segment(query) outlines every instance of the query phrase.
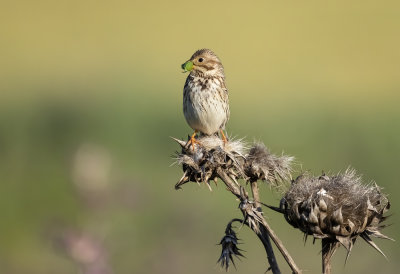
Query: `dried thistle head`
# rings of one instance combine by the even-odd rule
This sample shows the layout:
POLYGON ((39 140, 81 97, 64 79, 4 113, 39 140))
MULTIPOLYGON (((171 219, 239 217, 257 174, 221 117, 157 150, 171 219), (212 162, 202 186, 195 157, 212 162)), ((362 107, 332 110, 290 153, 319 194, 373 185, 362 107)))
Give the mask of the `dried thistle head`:
MULTIPOLYGON (((391 239, 383 234, 379 231, 386 226, 380 224, 388 217, 384 217, 384 213, 389 209, 390 204, 386 196, 380 192, 379 188, 376 184, 372 185, 366 185, 361 183, 361 177, 357 175, 353 169, 348 169, 343 174, 339 174, 335 176, 328 176, 324 174, 319 177, 314 177, 307 174, 300 176, 293 182, 291 187, 281 201, 281 208, 288 223, 304 232, 306 235, 311 235, 315 238, 327 239, 331 239, 333 244, 339 242, 348 250, 348 256, 358 235, 361 236, 364 240, 377 250, 383 255, 383 253, 370 238, 370 236, 387 239, 391 239)), ((334 246, 335 250, 339 246, 335 244, 334 246)))
POLYGON ((182 185, 189 181, 198 182, 205 182, 210 187, 209 180, 215 180, 217 176, 216 171, 217 168, 222 168, 225 173, 235 182, 240 179, 245 179, 251 182, 262 180, 272 183, 276 186, 282 185, 282 183, 291 179, 292 163, 294 158, 286 155, 278 156, 273 154, 261 143, 255 144, 249 151, 242 139, 234 140, 230 140, 225 143, 214 134, 213 136, 201 136, 197 139, 197 143, 192 146, 187 144, 187 142, 172 138, 180 144, 182 149, 180 153, 177 153, 177 163, 183 166, 184 175, 175 186, 177 190, 182 185))
POLYGON ((261 180, 277 184, 281 182, 287 181, 291 179, 291 165, 295 157, 285 156, 286 155, 278 156, 273 154, 266 148, 264 144, 260 143, 256 143, 250 150, 246 158, 245 168, 245 173, 249 179, 249 181, 254 182, 258 180, 261 180))
POLYGON ((184 173, 182 177, 174 187, 179 190, 180 186, 190 181, 199 183, 204 181, 210 188, 210 180, 216 180, 217 175, 216 171, 219 167, 236 182, 237 179, 243 177, 243 170, 242 168, 244 159, 245 145, 242 140, 235 140, 224 143, 221 139, 216 136, 202 136, 197 139, 198 144, 190 145, 183 141, 175 139, 182 147, 181 151, 177 156, 177 162, 182 165, 184 173))

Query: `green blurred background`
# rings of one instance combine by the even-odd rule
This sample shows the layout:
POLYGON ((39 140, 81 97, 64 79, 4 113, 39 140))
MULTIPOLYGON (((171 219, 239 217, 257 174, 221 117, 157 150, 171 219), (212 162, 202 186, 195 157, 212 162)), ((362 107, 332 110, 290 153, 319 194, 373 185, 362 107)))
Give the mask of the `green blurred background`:
MULTIPOLYGON (((231 117, 227 127, 229 135, 262 141, 275 153, 285 152, 296 157, 300 168, 320 174, 322 170, 337 173, 350 165, 363 175, 365 182, 376 181, 390 196, 393 216, 387 221, 394 224, 383 232, 399 240, 397 198, 400 189, 398 180, 400 120, 399 98, 400 78, 400 5, 398 1, 261 1, 249 3, 226 1, 14 1, 2 0, 0 12, 0 205, 2 211, 0 222, 0 273, 79 273, 80 252, 87 246, 88 253, 99 254, 115 273, 224 273, 216 264, 220 251, 218 243, 230 218, 240 216, 235 199, 220 185, 211 192, 206 187, 188 183, 181 192, 172 188, 182 174, 179 166, 171 166, 177 146, 168 136, 185 138, 191 132, 182 115, 182 90, 186 75, 181 73, 180 66, 195 50, 205 47, 213 49, 223 61, 230 93, 231 117), (90 245, 88 238, 97 239, 97 248, 90 245), (81 241, 67 240, 81 234, 81 241)), ((334 258, 334 273, 395 273, 400 266, 400 251, 396 243, 380 240, 375 241, 389 257, 387 261, 360 239, 345 267, 343 247, 334 258)), ((320 243, 303 242, 301 233, 287 225, 282 216, 266 211, 268 219, 300 267, 307 273, 318 273, 320 269, 320 243)), ((252 233, 243 227, 239 232, 246 257, 230 273, 262 273, 267 269, 265 251, 252 233)), ((264 202, 278 205, 280 194, 263 185, 261 194, 264 202)), ((283 273, 289 273, 289 269, 277 253, 283 273)))

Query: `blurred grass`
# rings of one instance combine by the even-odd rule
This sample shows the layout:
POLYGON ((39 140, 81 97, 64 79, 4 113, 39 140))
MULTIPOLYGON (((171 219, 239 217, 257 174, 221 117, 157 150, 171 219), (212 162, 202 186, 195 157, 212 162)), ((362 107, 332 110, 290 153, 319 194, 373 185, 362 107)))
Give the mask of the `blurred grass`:
MULTIPOLYGON (((264 141, 276 154, 283 151, 296 157, 303 170, 339 172, 351 165, 363 174, 366 182, 374 180, 384 188, 393 202, 392 213, 399 211, 395 196, 399 194, 397 174, 400 126, 399 94, 400 82, 399 2, 353 1, 290 3, 267 1, 247 6, 224 1, 183 2, 29 1, 4 1, 0 14, 1 53, 0 78, 0 205, 4 212, 0 220, 0 267, 4 273, 72 273, 77 271, 72 262, 56 252, 46 234, 54 222, 89 230, 105 241, 115 273, 204 273, 221 272, 215 264, 221 250, 216 246, 230 217, 239 216, 234 199, 220 186, 211 193, 204 187, 189 184, 183 191, 175 192, 172 187, 181 174, 179 168, 171 166, 173 152, 178 149, 168 136, 184 137, 191 132, 182 115, 181 98, 185 75, 180 73, 179 65, 189 57, 196 48, 207 47, 214 49, 224 62, 230 93, 231 119, 228 125, 229 135, 264 141), (71 165, 74 153, 81 143, 100 144, 109 150, 114 161, 116 182, 112 185, 121 200, 107 202, 99 209, 88 208, 71 181, 71 165)), ((377 241, 389 258, 388 263, 364 243, 357 243, 345 269, 343 250, 334 259, 334 271, 342 273, 394 273, 400 265, 395 259, 400 253, 396 243, 377 241)), ((314 274, 320 270, 319 244, 303 246, 301 234, 286 225, 282 217, 268 212, 269 219, 300 267, 314 274)), ((238 263, 237 273, 262 272, 266 269, 264 252, 254 235, 242 228, 240 235, 247 258, 238 263)), ((262 191, 265 202, 277 204, 280 196, 265 187, 262 191)), ((400 235, 394 225, 384 231, 397 240, 400 235)), ((388 222, 396 225, 398 218, 395 213, 388 222)), ((280 259, 284 272, 288 271, 280 259)))

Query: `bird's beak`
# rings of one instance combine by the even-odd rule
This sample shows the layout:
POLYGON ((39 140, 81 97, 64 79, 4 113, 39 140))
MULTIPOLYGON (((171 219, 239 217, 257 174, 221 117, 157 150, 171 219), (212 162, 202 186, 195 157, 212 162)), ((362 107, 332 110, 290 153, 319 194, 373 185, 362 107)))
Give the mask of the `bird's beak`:
POLYGON ((185 62, 185 63, 181 65, 181 67, 184 71, 185 72, 191 71, 193 68, 193 63, 192 61, 189 61, 185 62))

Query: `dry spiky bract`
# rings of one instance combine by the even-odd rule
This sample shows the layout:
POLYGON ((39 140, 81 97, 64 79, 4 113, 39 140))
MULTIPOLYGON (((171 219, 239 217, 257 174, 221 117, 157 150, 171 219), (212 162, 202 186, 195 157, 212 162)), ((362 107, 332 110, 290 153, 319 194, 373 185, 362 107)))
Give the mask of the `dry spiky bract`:
POLYGON ((383 255, 383 253, 369 237, 372 236, 386 239, 390 239, 379 231, 386 226, 380 224, 387 218, 382 215, 389 209, 390 204, 386 196, 381 193, 377 185, 368 185, 362 184, 360 176, 356 175, 354 170, 348 169, 345 173, 334 176, 323 175, 319 177, 314 177, 307 174, 300 176, 293 182, 291 187, 284 197, 281 202, 281 206, 286 219, 293 227, 298 228, 306 234, 323 239, 329 244, 329 255, 328 262, 340 243, 347 249, 349 255, 357 236, 360 236, 383 255))
POLYGON ((223 268, 227 271, 231 262, 236 268, 234 261, 233 256, 240 257, 244 257, 242 253, 239 251, 243 251, 236 246, 240 243, 238 243, 238 239, 235 232, 232 227, 232 220, 227 226, 226 230, 225 231, 225 235, 221 240, 219 244, 222 246, 222 249, 220 257, 216 263, 220 263, 222 268, 223 268))

